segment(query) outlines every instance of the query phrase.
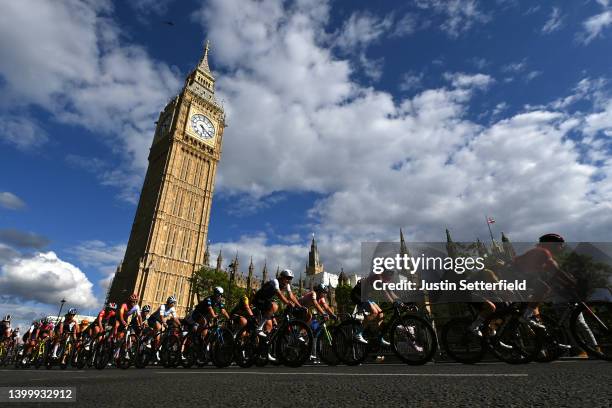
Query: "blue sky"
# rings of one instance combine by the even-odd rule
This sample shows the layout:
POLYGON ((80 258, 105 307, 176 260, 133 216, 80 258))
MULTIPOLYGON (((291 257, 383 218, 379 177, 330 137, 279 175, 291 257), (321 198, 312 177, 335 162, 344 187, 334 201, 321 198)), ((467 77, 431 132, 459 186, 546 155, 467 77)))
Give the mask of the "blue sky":
POLYGON ((260 271, 263 261, 302 270, 310 235, 316 231, 325 264, 330 270, 358 268, 360 241, 396 239, 399 226, 413 240, 438 240, 447 226, 462 240, 487 236, 484 213, 497 217, 497 227, 516 239, 530 240, 553 229, 575 240, 608 240, 610 227, 612 106, 610 91, 612 5, 608 1, 554 2, 451 0, 420 0, 401 2, 335 1, 157 1, 105 2, 67 0, 51 2, 33 1, 10 2, 0 18, 0 185, 0 300, 5 308, 27 317, 48 309, 56 296, 72 296, 74 305, 96 309, 127 242, 157 115, 198 61, 205 38, 212 40, 210 64, 217 78, 217 97, 224 101, 229 120, 208 234, 214 251, 239 252, 244 258, 253 255, 260 271))

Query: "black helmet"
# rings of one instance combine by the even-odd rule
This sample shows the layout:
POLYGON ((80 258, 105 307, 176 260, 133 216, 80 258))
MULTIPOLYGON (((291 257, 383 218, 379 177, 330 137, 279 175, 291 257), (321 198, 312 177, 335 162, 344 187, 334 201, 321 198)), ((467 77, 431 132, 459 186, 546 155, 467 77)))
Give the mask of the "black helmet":
POLYGON ((542 243, 564 243, 565 241, 563 237, 561 235, 553 233, 550 233, 543 235, 539 238, 539 242, 542 243))
POLYGON ((314 289, 316 293, 317 292, 324 293, 328 293, 329 291, 327 284, 321 283, 317 285, 316 285, 314 289))

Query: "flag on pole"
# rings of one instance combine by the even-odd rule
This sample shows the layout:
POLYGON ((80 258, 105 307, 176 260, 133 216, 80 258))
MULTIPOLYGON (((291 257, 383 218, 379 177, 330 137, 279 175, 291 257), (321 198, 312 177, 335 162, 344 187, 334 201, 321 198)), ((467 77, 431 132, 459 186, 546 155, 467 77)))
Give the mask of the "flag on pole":
POLYGON ((495 219, 492 217, 487 217, 487 223, 489 224, 493 224, 495 223, 495 219))

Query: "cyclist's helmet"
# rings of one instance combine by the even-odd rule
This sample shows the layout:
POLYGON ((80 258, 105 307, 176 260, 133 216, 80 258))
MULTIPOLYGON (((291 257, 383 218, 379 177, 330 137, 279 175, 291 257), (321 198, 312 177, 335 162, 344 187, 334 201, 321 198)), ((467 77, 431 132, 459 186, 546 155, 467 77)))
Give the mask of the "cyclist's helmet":
POLYGON ((4 321, 11 321, 11 316, 12 315, 8 314, 4 317, 4 321))
POLYGON ((565 241, 563 237, 561 235, 553 233, 550 233, 543 235, 539 238, 539 242, 542 243, 564 243, 565 241))
POLYGON ((136 293, 132 293, 129 298, 128 300, 132 303, 137 303, 139 299, 139 297, 136 293))
POLYGON ((41 324, 45 325, 50 323, 50 322, 49 318, 45 317, 41 319, 41 324))
POLYGON ((279 276, 282 277, 292 279, 294 278, 294 275, 292 271, 288 269, 285 269, 281 271, 279 276))
POLYGON ((78 314, 78 312, 76 308, 71 308, 70 310, 69 308, 68 315, 74 315, 78 314))
POLYGON ((83 319, 80 324, 84 326, 87 325, 91 324, 90 323, 88 319, 83 319))
POLYGON ((224 289, 222 287, 218 286, 214 288, 213 292, 215 296, 222 296, 224 293, 224 289))
POLYGON ((143 305, 142 311, 145 312, 150 312, 151 308, 150 305, 145 305, 144 307, 143 305))
POLYGON ((167 298, 167 302, 165 303, 170 304, 176 304, 177 302, 176 298, 174 297, 176 296, 171 296, 167 298))
POLYGON ((107 304, 107 308, 111 310, 116 310, 117 308, 117 307, 116 303, 112 302, 107 304))
POLYGON ((316 285, 314 289, 315 289, 316 292, 323 293, 328 293, 329 289, 327 285, 323 283, 319 283, 321 284, 316 285))

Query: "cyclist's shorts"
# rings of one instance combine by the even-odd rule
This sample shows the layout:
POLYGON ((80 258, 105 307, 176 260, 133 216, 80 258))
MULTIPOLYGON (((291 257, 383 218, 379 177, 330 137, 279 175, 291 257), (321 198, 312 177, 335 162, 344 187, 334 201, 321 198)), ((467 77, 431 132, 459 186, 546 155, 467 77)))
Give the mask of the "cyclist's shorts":
POLYGON ((157 323, 161 323, 153 317, 149 317, 147 320, 148 325, 152 328, 154 328, 156 324, 157 323))
POLYGON ((369 313, 371 312, 371 306, 376 304, 375 302, 370 300, 366 300, 366 301, 360 303, 359 306, 364 312, 369 313))
POLYGON ((270 299, 263 299, 255 298, 254 302, 254 306, 258 309, 263 312, 270 310, 272 307, 272 300, 270 299))

